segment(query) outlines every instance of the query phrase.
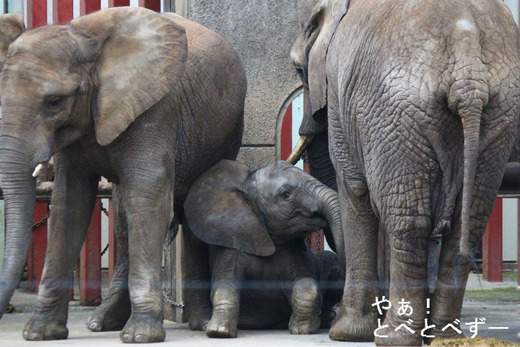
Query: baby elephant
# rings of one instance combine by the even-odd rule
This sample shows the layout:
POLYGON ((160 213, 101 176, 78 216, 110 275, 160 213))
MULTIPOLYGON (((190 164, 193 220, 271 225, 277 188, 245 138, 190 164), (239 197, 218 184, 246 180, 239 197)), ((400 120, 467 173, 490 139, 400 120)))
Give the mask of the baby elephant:
POLYGON ((237 329, 277 329, 289 327, 290 333, 301 334, 315 333, 320 327, 328 327, 335 315, 333 307, 341 298, 344 281, 344 248, 337 194, 306 173, 286 162, 279 161, 252 173, 247 166, 233 161, 224 160, 210 169, 193 184, 185 201, 185 212, 188 224, 195 236, 210 245, 210 259, 212 275, 212 285, 211 298, 213 306, 213 314, 205 332, 211 337, 237 337, 237 329), (305 244, 304 236, 323 227, 330 246, 338 251, 338 255, 331 252, 312 253, 305 244))

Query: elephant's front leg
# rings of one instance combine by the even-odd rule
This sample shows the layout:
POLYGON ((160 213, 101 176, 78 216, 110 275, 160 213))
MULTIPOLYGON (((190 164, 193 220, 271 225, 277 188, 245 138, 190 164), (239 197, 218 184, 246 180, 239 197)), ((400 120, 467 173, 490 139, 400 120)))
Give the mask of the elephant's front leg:
POLYGON ((211 299, 213 307, 213 312, 212 317, 207 327, 206 332, 207 336, 211 337, 228 338, 236 338, 240 307, 240 283, 242 276, 240 256, 239 251, 215 246, 211 251, 217 253, 211 255, 211 259, 215 259, 213 263, 212 276, 213 280, 211 294, 211 299))
POLYGON ((122 330, 129 318, 131 311, 131 307, 128 286, 128 273, 129 269, 128 248, 128 229, 125 216, 123 211, 121 193, 117 185, 113 183, 113 190, 112 195, 114 211, 115 229, 117 252, 117 260, 108 295, 87 320, 87 327, 93 331, 109 331, 122 330))
POLYGON ((67 322, 71 280, 73 276, 73 271, 89 225, 97 191, 98 176, 90 174, 73 162, 67 156, 58 156, 58 165, 55 180, 55 187, 52 194, 52 202, 49 237, 44 268, 38 294, 38 302, 36 310, 24 328, 23 335, 26 340, 44 340, 65 339, 68 335, 67 322))
POLYGON ((143 174, 138 176, 129 175, 128 180, 122 181, 120 186, 128 229, 129 238, 128 242, 129 268, 128 281, 131 305, 131 314, 126 324, 120 334, 122 341, 128 343, 138 343, 161 342, 165 340, 165 332, 162 325, 163 319, 163 303, 161 294, 162 284, 161 268, 162 264, 162 248, 168 228, 173 218, 173 180, 166 180, 160 177, 153 179, 143 174))
POLYGON ((346 272, 345 287, 338 316, 331 328, 329 334, 330 338, 334 340, 351 341, 374 341, 374 331, 377 327, 377 310, 371 305, 379 294, 377 286, 378 281, 377 274, 377 264, 378 220, 373 212, 366 183, 361 179, 351 179, 348 187, 344 180, 338 176, 338 185, 341 207, 343 228, 345 236, 346 272))
POLYGON ((294 285, 291 296, 291 304, 292 312, 289 324, 289 331, 293 334, 309 334, 316 333, 320 327, 320 318, 322 298, 316 282, 312 277, 305 277, 297 280, 294 285))

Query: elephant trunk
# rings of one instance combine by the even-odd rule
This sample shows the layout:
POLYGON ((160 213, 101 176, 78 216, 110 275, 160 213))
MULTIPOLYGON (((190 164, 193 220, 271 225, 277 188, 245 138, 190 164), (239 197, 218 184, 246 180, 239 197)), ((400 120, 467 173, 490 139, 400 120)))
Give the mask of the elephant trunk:
POLYGON ((5 249, 2 272, 0 278, 0 318, 1 318, 19 282, 24 265, 31 237, 34 209, 36 181, 31 175, 32 171, 31 160, 21 149, 16 150, 7 144, 16 140, 7 140, 3 136, 0 146, 0 166, 5 205, 5 224, 6 230, 5 249))
POLYGON ((345 252, 344 237, 341 218, 338 193, 332 189, 320 183, 316 183, 315 194, 317 198, 319 213, 324 216, 328 223, 328 229, 325 230, 325 235, 329 244, 337 253, 343 267, 345 266, 345 252))

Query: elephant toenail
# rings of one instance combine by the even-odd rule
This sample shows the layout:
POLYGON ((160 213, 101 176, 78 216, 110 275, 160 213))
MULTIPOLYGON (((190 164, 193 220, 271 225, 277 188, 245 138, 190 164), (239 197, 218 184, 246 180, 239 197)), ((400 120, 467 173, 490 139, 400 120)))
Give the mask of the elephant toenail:
POLYGON ((121 340, 124 342, 131 342, 131 338, 130 334, 122 334, 121 336, 121 340))
POLYGON ((208 328, 208 321, 206 324, 205 322, 202 326, 202 331, 206 331, 208 328))
POLYGON ((43 340, 43 338, 41 334, 39 333, 33 332, 35 333, 30 333, 29 336, 29 340, 35 341, 39 341, 43 340))
POLYGON ((100 326, 99 322, 94 321, 89 324, 88 328, 93 331, 99 331, 101 330, 101 326, 100 326))
POLYGON ((135 338, 135 342, 140 343, 147 343, 148 341, 147 337, 143 335, 137 335, 135 338))

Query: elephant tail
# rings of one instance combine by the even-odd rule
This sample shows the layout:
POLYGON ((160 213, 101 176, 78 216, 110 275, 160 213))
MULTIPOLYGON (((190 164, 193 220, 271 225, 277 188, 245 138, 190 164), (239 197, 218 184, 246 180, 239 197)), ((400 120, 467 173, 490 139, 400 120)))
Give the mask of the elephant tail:
POLYGON ((455 25, 452 40, 452 56, 455 60, 451 76, 452 82, 448 96, 448 106, 450 110, 461 118, 464 139, 463 160, 463 176, 462 199, 460 253, 465 257, 469 257, 470 250, 469 242, 472 206, 475 192, 475 181, 479 151, 482 114, 489 101, 489 87, 485 65, 480 59, 482 52, 477 26, 470 20, 459 20, 455 25))

